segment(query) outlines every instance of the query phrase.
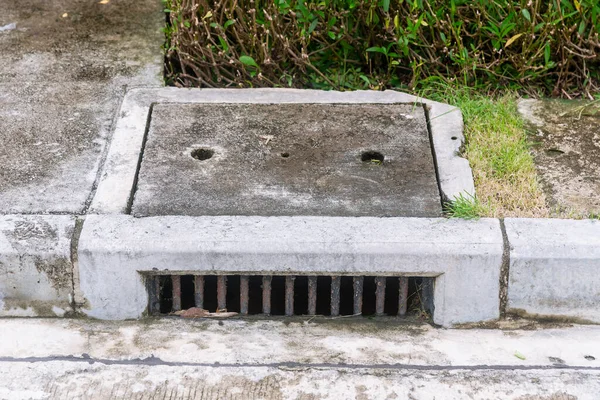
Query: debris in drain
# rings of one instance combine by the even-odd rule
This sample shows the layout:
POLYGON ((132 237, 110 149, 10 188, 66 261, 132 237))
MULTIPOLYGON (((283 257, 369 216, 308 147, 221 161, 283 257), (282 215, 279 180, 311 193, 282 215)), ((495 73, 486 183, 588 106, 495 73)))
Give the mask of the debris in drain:
POLYGON ((214 313, 212 313, 204 309, 196 307, 193 307, 188 309, 174 312, 172 313, 183 318, 193 319, 198 318, 225 318, 234 316, 239 314, 236 312, 228 312, 225 310, 220 310, 214 313))

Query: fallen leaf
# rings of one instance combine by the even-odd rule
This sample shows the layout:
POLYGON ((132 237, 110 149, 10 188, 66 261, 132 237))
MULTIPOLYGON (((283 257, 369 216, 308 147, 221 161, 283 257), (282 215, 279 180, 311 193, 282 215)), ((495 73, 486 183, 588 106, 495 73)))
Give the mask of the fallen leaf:
POLYGON ((523 33, 519 33, 510 38, 506 43, 504 47, 506 48, 508 47, 515 41, 520 37, 524 34, 523 33))
POLYGON ((201 308, 193 307, 186 310, 183 310, 175 312, 174 314, 182 317, 183 318, 199 318, 206 317, 206 316, 211 313, 201 308))
POLYGON ((524 355, 517 351, 514 354, 514 356, 522 360, 524 360, 527 358, 524 355))

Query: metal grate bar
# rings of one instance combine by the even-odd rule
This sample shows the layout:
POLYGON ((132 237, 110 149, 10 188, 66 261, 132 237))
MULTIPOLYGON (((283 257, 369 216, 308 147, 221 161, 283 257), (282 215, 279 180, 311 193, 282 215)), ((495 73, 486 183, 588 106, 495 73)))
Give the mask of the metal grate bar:
POLYGON ((363 302, 363 295, 364 277, 360 276, 356 276, 353 278, 354 300, 354 312, 353 310, 354 315, 362 314, 363 302))
POLYGON ((384 315, 385 298, 386 284, 386 277, 375 277, 376 289, 376 315, 380 316, 384 315))
POLYGON ((181 309, 181 277, 178 275, 173 275, 171 276, 172 286, 172 311, 180 311, 181 309))
POLYGON ((160 313, 160 279, 157 275, 148 277, 149 295, 149 310, 151 314, 160 313))
POLYGON ((331 279, 331 316, 339 316, 340 312, 340 298, 341 276, 332 276, 331 279))
POLYGON ((205 275, 185 274, 173 270, 173 274, 147 276, 145 281, 148 292, 148 312, 152 315, 168 314, 195 306, 211 312, 234 311, 243 316, 254 314, 292 316, 297 315, 329 315, 333 317, 358 315, 371 316, 394 316, 405 317, 409 312, 409 299, 411 309, 410 313, 419 309, 433 314, 435 278, 429 277, 405 277, 378 275, 355 276, 279 275, 261 275, 241 274, 221 275, 214 273, 205 275), (262 280, 262 287, 258 287, 262 280))
POLYGON ((421 279, 421 298, 422 308, 425 310, 433 310, 433 291, 434 289, 433 278, 426 277, 421 279))
POLYGON ((227 277, 223 275, 219 275, 218 277, 217 275, 217 296, 218 310, 226 310, 227 306, 226 304, 227 286, 227 277))
POLYGON ((240 276, 240 314, 244 315, 248 315, 249 299, 249 276, 240 276))
POLYGON ((309 276, 308 279, 308 315, 316 315, 317 299, 317 276, 309 276))
POLYGON ((262 283, 262 298, 263 314, 270 315, 271 313, 271 288, 272 276, 263 276, 262 283))
POLYGON ((295 276, 285 276, 285 316, 294 316, 294 286, 295 276))
POLYGON ((408 295, 408 291, 409 287, 408 282, 409 281, 408 277, 399 277, 399 299, 398 312, 398 316, 405 316, 407 312, 408 295))
POLYGON ((194 281, 194 292, 195 306, 199 308, 204 308, 204 276, 198 275, 196 275, 194 281))

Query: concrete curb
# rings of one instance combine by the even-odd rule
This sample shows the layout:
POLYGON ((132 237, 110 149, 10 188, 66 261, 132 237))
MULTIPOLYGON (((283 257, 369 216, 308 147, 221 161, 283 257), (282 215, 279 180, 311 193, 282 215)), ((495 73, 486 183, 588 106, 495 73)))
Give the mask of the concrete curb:
MULTIPOLYGON (((243 217, 169 217, 135 218, 125 215, 91 215, 87 217, 77 246, 76 217, 61 215, 4 215, 0 222, 0 316, 63 316, 72 311, 73 293, 77 293, 78 309, 90 316, 105 319, 139 318, 144 312, 148 301, 143 276, 148 273, 223 272, 346 274, 364 273, 436 277, 434 322, 443 326, 497 319, 499 314, 500 269, 504 247, 498 219, 485 219, 476 221, 412 218, 243 217)), ((510 218, 505 220, 510 262, 507 313, 528 318, 589 323, 600 323, 600 277, 600 221, 582 220, 521 219, 510 218)))
POLYGON ((180 273, 191 272, 220 273, 311 274, 436 276, 434 297, 434 323, 444 326, 499 318, 499 277, 502 260, 503 242, 499 221, 492 219, 473 221, 415 218, 273 217, 159 217, 135 218, 128 216, 88 215, 81 235, 78 253, 81 288, 87 301, 83 312, 92 317, 103 319, 124 319, 141 317, 149 303, 142 273, 180 273))
POLYGON ((72 309, 73 267, 71 259, 71 242, 76 222, 75 216, 57 215, 0 215, 0 316, 63 316, 72 309))
POLYGON ((505 219, 505 224, 510 246, 510 268, 508 290, 508 312, 528 317, 560 319, 560 317, 574 321, 600 323, 600 221, 584 220, 521 219, 505 219))
POLYGON ((461 195, 471 195, 475 193, 472 173, 467 160, 459 157, 459 149, 464 141, 462 114, 458 108, 395 91, 365 91, 343 92, 293 89, 196 89, 156 88, 154 89, 133 89, 127 93, 123 102, 112 141, 96 193, 90 208, 90 213, 99 214, 126 214, 131 202, 131 194, 134 189, 138 166, 153 105, 165 103, 239 103, 262 104, 293 103, 406 103, 425 106, 428 112, 429 122, 441 195, 446 200, 452 200, 461 195))
POLYGON ((0 219, 0 316, 62 316, 72 309, 72 303, 89 316, 110 319, 139 318, 148 305, 144 276, 159 271, 178 274, 187 272, 329 274, 354 274, 363 273, 435 277, 433 322, 445 326, 497 319, 502 311, 524 316, 600 323, 600 273, 600 221, 505 219, 506 243, 503 243, 500 221, 496 219, 469 221, 437 218, 245 217, 168 217, 134 218, 128 214, 152 106, 158 103, 404 103, 423 104, 427 110, 442 198, 451 200, 462 194, 474 194, 472 174, 467 161, 457 156, 462 140, 462 114, 450 106, 397 92, 331 92, 279 89, 237 90, 211 90, 163 88, 149 89, 130 90, 124 100, 100 178, 99 185, 79 238, 75 215, 4 215, 0 219), (501 282, 501 266, 509 265, 508 286, 501 282), (500 309, 500 293, 507 293, 507 310, 500 309))

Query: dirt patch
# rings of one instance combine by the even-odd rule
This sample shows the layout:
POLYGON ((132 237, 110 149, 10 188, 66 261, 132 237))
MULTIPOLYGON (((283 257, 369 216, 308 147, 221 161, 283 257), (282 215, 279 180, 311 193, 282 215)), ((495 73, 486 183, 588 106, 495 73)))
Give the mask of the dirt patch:
POLYGON ((43 273, 47 276, 53 288, 57 290, 66 289, 72 289, 72 276, 73 270, 71 261, 66 258, 62 258, 56 259, 50 262, 40 257, 34 258, 34 264, 38 272, 43 273))
POLYGON ((592 321, 583 318, 573 317, 561 315, 553 315, 541 314, 529 313, 522 309, 510 309, 507 314, 514 316, 518 318, 528 319, 538 321, 545 324, 586 324, 599 325, 592 321))
MULTIPOLYGON (((17 2, 6 0, 0 0, 0 4, 7 12, 0 21, 10 21, 16 23, 16 28, 10 35, 6 35, 3 40, 11 49, 13 54, 24 54, 36 52, 51 52, 57 56, 68 56, 76 52, 96 50, 98 54, 104 54, 105 59, 119 59, 118 55, 126 54, 128 58, 141 56, 140 52, 148 49, 147 41, 142 39, 146 36, 157 36, 157 16, 160 11, 151 0, 136 1, 114 0, 102 5, 99 1, 81 0, 25 0, 17 2), (133 54, 129 51, 139 46, 138 51, 133 54)), ((152 56, 157 53, 151 52, 152 56)))
POLYGON ((55 300, 48 301, 25 299, 5 298, 3 301, 3 306, 1 311, 11 311, 8 313, 18 316, 24 316, 69 317, 73 316, 72 308, 67 301, 60 302, 55 300), (20 310, 24 313, 14 312, 17 310, 20 310))
POLYGON ((70 291, 72 288, 72 276, 73 270, 72 263, 69 256, 62 257, 56 256, 48 256, 48 254, 53 254, 54 247, 61 247, 60 241, 64 238, 70 238, 73 230, 69 228, 59 235, 57 228, 53 226, 43 218, 37 217, 30 217, 26 220, 19 220, 15 222, 13 229, 3 230, 2 232, 11 244, 12 248, 18 253, 21 262, 28 261, 34 265, 37 271, 46 275, 52 287, 58 292, 66 289, 70 291))
POLYGON ((580 101, 543 100, 543 101, 528 100, 519 102, 519 110, 529 122, 529 129, 535 161, 549 205, 554 216, 572 218, 586 218, 600 214, 600 104, 580 101))
POLYGON ((18 248, 20 245, 21 241, 44 241, 57 239, 57 230, 46 221, 40 218, 36 218, 28 221, 16 221, 13 230, 4 232, 11 240, 12 244, 18 248))
POLYGON ((525 331, 530 331, 546 329, 565 328, 571 327, 574 325, 570 322, 561 320, 538 319, 522 317, 513 314, 509 314, 504 319, 493 321, 455 325, 454 328, 459 329, 497 329, 505 331, 507 333, 520 330, 525 331))

